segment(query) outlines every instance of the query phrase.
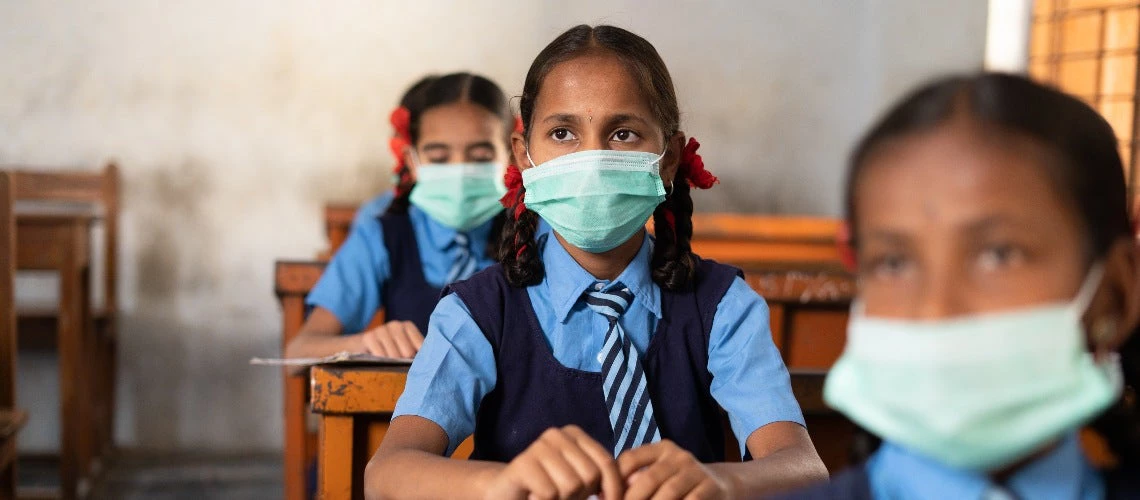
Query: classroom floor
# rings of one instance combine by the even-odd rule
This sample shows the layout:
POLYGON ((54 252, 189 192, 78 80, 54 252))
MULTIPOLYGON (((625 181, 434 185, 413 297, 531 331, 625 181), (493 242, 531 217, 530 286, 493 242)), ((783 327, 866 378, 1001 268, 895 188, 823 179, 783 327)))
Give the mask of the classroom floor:
MULTIPOLYGON (((117 457, 90 497, 94 500, 215 500, 279 499, 284 496, 282 481, 282 466, 280 454, 257 455, 173 455, 133 454, 117 457)), ((20 484, 22 489, 31 488, 37 490, 52 489, 58 486, 53 467, 46 463, 33 463, 20 466, 20 484)))

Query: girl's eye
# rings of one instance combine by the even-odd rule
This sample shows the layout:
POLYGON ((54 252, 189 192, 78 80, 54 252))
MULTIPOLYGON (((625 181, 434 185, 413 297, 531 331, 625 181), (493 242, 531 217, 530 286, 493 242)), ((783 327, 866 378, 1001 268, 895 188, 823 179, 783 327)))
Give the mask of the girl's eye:
POLYGON ((984 270, 989 271, 993 271, 1005 268, 1018 263, 1024 260, 1025 254, 1021 248, 1011 244, 995 244, 983 248, 981 253, 978 258, 978 264, 984 270))
POLYGON ((636 141, 640 137, 637 133, 627 129, 623 129, 615 132, 610 139, 618 142, 632 142, 636 141))
POLYGON ((882 279, 890 279, 898 277, 908 270, 911 264, 909 260, 901 254, 884 254, 884 255, 872 258, 869 263, 869 268, 874 277, 882 279))
POLYGON ((551 138, 556 141, 561 142, 570 141, 576 139, 576 138, 572 132, 565 128, 557 128, 551 132, 551 138))

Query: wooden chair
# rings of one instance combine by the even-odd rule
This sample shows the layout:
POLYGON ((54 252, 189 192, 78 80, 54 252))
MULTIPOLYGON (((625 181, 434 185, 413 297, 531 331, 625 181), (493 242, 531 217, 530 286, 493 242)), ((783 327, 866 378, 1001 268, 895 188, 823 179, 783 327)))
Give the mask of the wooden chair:
POLYGON ((8 173, 0 171, 0 498, 15 499, 16 481, 16 435, 26 420, 26 413, 15 409, 16 350, 17 346, 14 295, 14 282, 16 257, 15 242, 15 223, 11 182, 8 173))
POLYGON ((344 242, 347 238, 358 207, 356 204, 330 203, 325 206, 324 210, 326 235, 329 242, 329 249, 326 253, 321 255, 322 258, 330 258, 344 242))
MULTIPOLYGON (((102 171, 45 171, 17 170, 12 172, 13 191, 16 201, 86 204, 101 208, 104 228, 103 269, 101 286, 103 293, 103 305, 89 310, 94 321, 95 373, 92 383, 95 427, 95 454, 105 456, 113 450, 115 403, 115 386, 117 366, 117 274, 120 173, 116 164, 108 163, 102 171)), ((56 309, 38 307, 17 310, 21 340, 28 345, 52 347, 59 315, 56 309)))

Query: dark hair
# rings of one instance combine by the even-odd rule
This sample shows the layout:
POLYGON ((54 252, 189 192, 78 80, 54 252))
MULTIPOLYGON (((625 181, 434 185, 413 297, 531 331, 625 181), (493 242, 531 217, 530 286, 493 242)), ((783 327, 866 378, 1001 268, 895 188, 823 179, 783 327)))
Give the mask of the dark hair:
MULTIPOLYGON (((867 158, 886 142, 932 129, 959 116, 1031 140, 1046 151, 1048 160, 1043 164, 1056 187, 1076 207, 1088 237, 1086 243, 1089 260, 1105 256, 1113 245, 1132 235, 1123 165, 1113 129, 1097 112, 1076 98, 1018 76, 989 73, 942 78, 919 88, 890 110, 861 141, 852 155, 846 187, 847 220, 854 239, 858 196, 857 189, 859 177, 866 168, 867 158)), ((1095 424, 1122 463, 1135 464, 1140 452, 1140 418, 1131 397, 1122 397, 1121 401, 1102 415, 1095 424)), ((1140 335, 1134 334, 1120 350, 1126 385, 1140 388, 1140 335)))
MULTIPOLYGON (((545 78, 558 64, 583 55, 598 53, 613 55, 622 61, 636 80, 665 136, 666 144, 679 130, 680 114, 673 82, 666 66, 654 47, 642 37, 621 28, 603 25, 596 26, 578 25, 564 32, 543 49, 535 59, 527 74, 519 104, 525 137, 529 139, 535 103, 545 78)), ((696 261, 691 252, 690 241, 692 233, 691 217, 693 209, 689 184, 678 175, 672 184, 672 191, 654 212, 656 239, 652 261, 653 280, 667 290, 681 290, 690 286, 695 276, 696 261), (674 223, 669 225, 666 212, 672 212, 674 223)), ((503 232, 500 256, 508 282, 517 287, 538 284, 544 276, 544 269, 534 238, 539 218, 532 210, 526 210, 517 218, 508 217, 503 232)))
MULTIPOLYGON (((482 76, 464 72, 437 76, 430 76, 423 78, 406 91, 399 104, 409 111, 408 139, 413 147, 418 144, 420 137, 420 125, 423 114, 432 108, 458 102, 470 102, 478 105, 500 118, 503 124, 506 135, 505 139, 509 145, 509 134, 514 130, 514 118, 509 105, 509 101, 497 84, 482 76)), ((401 166, 397 172, 396 195, 385 212, 391 214, 406 214, 410 204, 410 195, 415 183, 410 168, 402 159, 397 159, 401 166)), ((490 255, 497 255, 505 218, 501 213, 493 221, 486 252, 490 255)))

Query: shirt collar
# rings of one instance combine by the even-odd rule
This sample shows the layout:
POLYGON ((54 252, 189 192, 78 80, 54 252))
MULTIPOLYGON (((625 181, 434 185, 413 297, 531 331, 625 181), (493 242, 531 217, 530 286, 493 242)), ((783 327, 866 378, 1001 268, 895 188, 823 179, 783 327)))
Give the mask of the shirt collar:
MULTIPOLYGON (((545 276, 541 285, 546 287, 558 321, 564 323, 573 307, 581 298, 586 289, 594 283, 600 281, 607 285, 612 282, 605 280, 599 280, 579 265, 558 241, 548 233, 539 239, 540 250, 545 267, 545 276)), ((660 290, 652 280, 650 265, 653 243, 652 239, 646 236, 638 252, 628 266, 614 281, 619 281, 628 287, 635 297, 631 307, 639 304, 660 319, 660 290)))
MULTIPOLYGON (((887 498, 923 498, 933 494, 947 498, 980 498, 993 484, 985 473, 952 468, 885 441, 872 460, 877 462, 873 469, 890 475, 889 479, 882 481, 872 480, 873 484, 886 485, 891 489, 887 498)), ((1028 499, 1051 498, 1081 498, 1083 489, 1092 486, 1090 482, 1097 477, 1096 472, 1083 456, 1076 434, 1070 434, 1054 449, 1023 467, 1011 476, 1004 486, 1012 491, 1020 498, 1028 499)))
MULTIPOLYGON (((409 207, 409 216, 421 226, 427 244, 439 251, 446 251, 452 246, 458 233, 458 231, 439 222, 417 207, 413 205, 409 207)), ((486 241, 489 236, 493 220, 493 218, 467 232, 469 242, 486 241)))

